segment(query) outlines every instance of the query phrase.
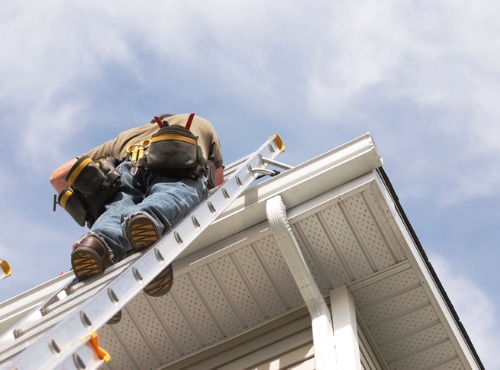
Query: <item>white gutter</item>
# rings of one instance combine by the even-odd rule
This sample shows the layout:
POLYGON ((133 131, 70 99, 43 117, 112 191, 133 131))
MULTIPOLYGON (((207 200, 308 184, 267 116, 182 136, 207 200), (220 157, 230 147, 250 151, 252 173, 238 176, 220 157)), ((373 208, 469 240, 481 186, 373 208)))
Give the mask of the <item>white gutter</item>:
POLYGON ((327 369, 337 369, 332 320, 326 303, 306 263, 299 246, 288 221, 284 204, 280 195, 278 195, 266 201, 266 211, 269 224, 275 240, 279 247, 310 313, 312 321, 312 330, 315 353, 316 369, 320 370, 327 369))

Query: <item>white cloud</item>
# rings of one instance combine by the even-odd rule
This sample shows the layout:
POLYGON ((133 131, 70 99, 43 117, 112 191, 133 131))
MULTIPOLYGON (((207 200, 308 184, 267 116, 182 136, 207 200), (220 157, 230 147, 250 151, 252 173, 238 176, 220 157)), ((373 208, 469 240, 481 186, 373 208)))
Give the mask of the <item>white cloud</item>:
POLYGON ((500 71, 499 41, 491 36, 500 32, 500 26, 492 16, 500 7, 492 2, 478 1, 473 6, 470 1, 447 2, 436 4, 432 2, 411 4, 407 2, 394 3, 367 0, 350 4, 339 3, 326 18, 330 20, 321 41, 321 46, 313 56, 316 61, 315 77, 311 86, 312 96, 320 102, 316 108, 335 110, 338 99, 346 103, 371 86, 382 83, 388 83, 386 94, 396 97, 407 97, 425 105, 470 103, 470 99, 479 95, 478 103, 483 102, 482 91, 499 88, 497 83, 485 85, 493 72, 500 71), (327 97, 334 105, 321 104, 327 97))
MULTIPOLYGON (((397 109, 398 105, 406 104, 412 123, 388 121, 372 122, 372 133, 382 132, 393 139, 385 153, 398 153, 393 160, 402 159, 401 169, 418 177, 427 175, 441 179, 439 186, 420 187, 420 197, 436 192, 439 198, 444 199, 443 206, 480 196, 497 196, 500 183, 500 147, 497 142, 500 135, 500 106, 497 101, 500 94, 500 40, 494 36, 500 33, 500 25, 493 15, 500 11, 500 5, 492 1, 424 2, 413 3, 407 2, 394 3, 367 1, 352 3, 338 3, 327 17, 325 32, 319 39, 320 46, 311 57, 315 62, 310 81, 310 101, 314 112, 327 117, 338 117, 350 112, 351 116, 364 108, 357 102, 364 99, 386 104, 386 109, 397 109)), ((363 124, 374 120, 366 116, 363 124)))
POLYGON ((9 128, 21 143, 16 147, 18 163, 25 164, 32 160, 34 168, 46 171, 42 164, 45 159, 59 157, 65 140, 71 139, 92 122, 88 116, 94 109, 88 90, 109 78, 106 74, 111 69, 122 68, 132 75, 146 88, 152 84, 151 78, 167 78, 169 68, 200 76, 218 92, 226 86, 235 94, 241 94, 245 99, 270 111, 279 110, 290 91, 284 86, 287 66, 303 59, 311 36, 306 13, 319 16, 320 12, 310 9, 308 2, 298 1, 287 5, 248 1, 237 2, 221 1, 214 2, 188 1, 180 3, 153 2, 147 6, 138 6, 134 3, 110 1, 105 3, 95 1, 71 3, 53 0, 43 6, 27 2, 8 8, 9 20, 0 24, 0 34, 4 35, 5 42, 2 53, 7 56, 0 61, 0 74, 3 84, 0 100, 5 106, 11 107, 9 120, 22 123, 9 128), (290 58, 283 61, 283 54, 290 58))
MULTIPOLYGON (((370 98, 410 102, 415 110, 432 112, 410 130, 396 122, 379 122, 372 131, 376 138, 379 131, 396 138, 391 145, 400 153, 405 144, 415 152, 415 161, 408 171, 427 170, 432 177, 442 174, 449 180, 458 164, 475 164, 461 171, 459 181, 445 180, 439 197, 453 204, 461 199, 495 194, 500 181, 500 149, 498 145, 500 108, 496 101, 500 93, 500 41, 497 37, 500 27, 495 17, 499 6, 491 0, 447 2, 394 3, 365 0, 357 3, 296 1, 271 3, 263 1, 187 1, 180 3, 154 1, 143 7, 129 1, 70 3, 52 0, 43 5, 27 2, 6 6, 6 20, 0 24, 0 34, 4 35, 0 68, 3 88, 0 94, 2 105, 16 107, 11 120, 24 123, 13 127, 26 149, 17 158, 30 158, 42 148, 49 149, 51 155, 57 156, 65 136, 91 123, 80 119, 78 127, 68 128, 79 114, 93 111, 86 86, 106 79, 107 67, 118 66, 125 69, 146 87, 151 83, 150 78, 168 75, 168 68, 179 68, 188 76, 193 74, 202 78, 217 91, 226 88, 262 111, 279 112, 296 108, 298 101, 316 124, 327 124, 342 113, 360 109, 356 99, 378 89, 370 98), (427 148, 430 137, 447 153, 436 161, 427 148), (157 69, 152 75, 150 68, 151 64, 157 69)), ((430 189, 421 187, 420 194, 429 194, 430 189)), ((393 148, 384 148, 384 153, 390 153, 393 148)))
POLYGON ((500 339, 498 335, 498 331, 500 327, 498 320, 498 313, 493 302, 488 297, 487 292, 470 280, 465 273, 454 270, 454 267, 449 264, 444 257, 437 255, 432 255, 431 261, 443 286, 465 327, 465 328, 485 367, 491 369, 496 368, 500 368, 500 359, 497 355, 497 351, 500 346, 500 339))
POLYGON ((323 33, 318 35, 317 46, 311 56, 314 61, 314 68, 311 72, 311 103, 314 111, 320 112, 328 116, 335 115, 340 111, 347 108, 354 98, 370 87, 391 77, 390 72, 400 60, 400 55, 404 50, 404 46, 408 44, 405 38, 406 27, 399 27, 401 20, 392 14, 391 8, 383 4, 366 1, 362 4, 337 3, 325 18, 330 20, 324 23, 323 33))
POLYGON ((17 123, 8 126, 9 136, 16 140, 17 145, 13 148, 18 164, 47 172, 43 164, 48 159, 60 157, 62 143, 78 133, 88 123, 78 115, 89 109, 84 87, 94 80, 99 82, 104 64, 119 60, 123 63, 133 64, 126 40, 121 33, 114 30, 109 18, 101 13, 94 17, 88 9, 82 13, 72 5, 65 2, 54 0, 42 5, 25 1, 7 9, 9 16, 0 23, 0 35, 2 35, 2 57, 0 61, 0 77, 2 81, 2 90, 0 94, 0 102, 9 109, 3 120, 17 123))

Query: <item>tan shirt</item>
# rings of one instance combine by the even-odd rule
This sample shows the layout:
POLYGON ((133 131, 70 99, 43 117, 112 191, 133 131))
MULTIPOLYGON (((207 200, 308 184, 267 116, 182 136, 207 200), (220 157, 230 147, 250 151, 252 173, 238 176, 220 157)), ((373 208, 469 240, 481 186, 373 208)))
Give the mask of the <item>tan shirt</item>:
MULTIPOLYGON (((91 158, 95 160, 105 157, 111 156, 121 160, 127 158, 127 148, 133 144, 137 144, 146 139, 150 139, 153 134, 157 132, 159 128, 157 123, 149 123, 144 125, 127 130, 121 133, 115 138, 102 144, 86 153, 91 158)), ((199 116, 195 115, 191 125, 190 130, 194 135, 198 137, 198 143, 202 150, 205 159, 213 161, 216 167, 223 167, 223 159, 220 144, 215 130, 209 121, 199 116)), ((187 122, 189 114, 177 114, 163 119, 164 122, 168 122, 169 125, 179 125, 184 127, 187 122)))

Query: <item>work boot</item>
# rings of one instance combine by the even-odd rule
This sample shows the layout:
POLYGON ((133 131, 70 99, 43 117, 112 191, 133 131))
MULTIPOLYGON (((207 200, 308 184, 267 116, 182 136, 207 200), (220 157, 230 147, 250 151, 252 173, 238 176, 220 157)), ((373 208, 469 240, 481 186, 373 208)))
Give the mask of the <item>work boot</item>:
POLYGON ((134 216, 132 216, 128 222, 127 229, 127 236, 130 243, 136 252, 142 251, 144 249, 151 247, 160 237, 160 233, 157 229, 156 224, 152 218, 145 214, 141 213, 134 216))
POLYGON ((120 322, 122 318, 122 312, 120 309, 118 312, 114 314, 112 318, 110 318, 107 322, 108 325, 114 325, 120 322))
POLYGON ((154 297, 160 297, 166 294, 170 291, 173 283, 173 272, 172 265, 169 265, 156 276, 143 290, 147 295, 154 297))
MULTIPOLYGON (((154 220, 149 216, 145 214, 138 214, 133 216, 132 216, 127 225, 127 236, 133 249, 137 252, 148 248, 154 244, 160 238, 160 234, 154 220)), ((168 293, 172 287, 173 281, 173 270, 171 265, 169 265, 152 280, 143 290, 147 294, 154 297, 159 297, 168 293)))
POLYGON ((71 255, 71 262, 74 273, 78 280, 82 281, 101 274, 104 270, 112 265, 108 249, 101 240, 94 236, 86 236, 74 245, 74 249, 71 255))

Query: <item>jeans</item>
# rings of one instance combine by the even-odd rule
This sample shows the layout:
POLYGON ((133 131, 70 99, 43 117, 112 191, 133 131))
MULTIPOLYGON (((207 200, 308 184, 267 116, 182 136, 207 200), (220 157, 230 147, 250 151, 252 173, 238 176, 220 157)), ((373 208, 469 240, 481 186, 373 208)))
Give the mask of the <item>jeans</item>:
POLYGON ((206 179, 202 176, 195 180, 187 178, 179 179, 141 171, 134 175, 130 173, 132 166, 130 160, 120 164, 116 169, 121 175, 122 184, 112 202, 107 205, 105 211, 94 223, 88 235, 93 235, 103 240, 112 253, 111 259, 114 263, 123 259, 133 250, 126 236, 127 221, 136 214, 145 213, 152 217, 161 236, 166 233, 187 215, 200 203, 207 197, 208 193, 206 189, 206 179))

